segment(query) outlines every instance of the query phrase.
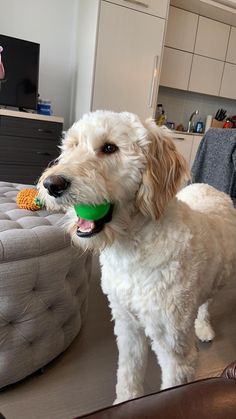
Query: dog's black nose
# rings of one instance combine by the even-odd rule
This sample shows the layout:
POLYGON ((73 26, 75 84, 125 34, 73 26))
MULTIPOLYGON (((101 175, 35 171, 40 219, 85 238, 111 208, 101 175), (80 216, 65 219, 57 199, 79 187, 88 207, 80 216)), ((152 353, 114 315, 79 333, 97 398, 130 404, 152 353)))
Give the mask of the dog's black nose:
POLYGON ((70 185, 70 182, 63 177, 62 176, 54 175, 55 176, 50 176, 45 179, 43 183, 44 187, 48 190, 49 195, 56 197, 56 198, 61 196, 70 185))

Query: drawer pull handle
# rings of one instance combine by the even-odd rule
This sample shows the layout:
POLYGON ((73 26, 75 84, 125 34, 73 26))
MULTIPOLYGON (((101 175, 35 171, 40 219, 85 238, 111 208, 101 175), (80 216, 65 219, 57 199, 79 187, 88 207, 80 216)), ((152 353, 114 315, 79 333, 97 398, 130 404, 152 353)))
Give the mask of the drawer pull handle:
POLYGON ((38 128, 38 132, 42 133, 51 134, 53 133, 51 130, 47 129, 38 128))
POLYGON ((174 137, 174 140, 184 141, 186 139, 183 137, 174 137))
POLYGON ((38 151, 37 153, 38 155, 47 156, 52 156, 52 153, 46 152, 42 152, 38 151))
POLYGON ((149 7, 148 4, 137 0, 123 0, 125 1, 132 4, 143 7, 147 8, 149 7))

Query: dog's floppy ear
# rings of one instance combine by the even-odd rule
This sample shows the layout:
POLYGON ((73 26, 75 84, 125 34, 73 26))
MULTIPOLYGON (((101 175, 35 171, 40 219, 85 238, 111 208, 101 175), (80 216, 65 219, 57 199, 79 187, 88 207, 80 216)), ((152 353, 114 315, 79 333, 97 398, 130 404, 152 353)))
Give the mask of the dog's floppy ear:
POLYGON ((182 155, 179 154, 174 144, 168 131, 162 128, 158 128, 153 120, 148 120, 144 123, 148 133, 148 139, 149 143, 144 151, 147 164, 143 174, 143 178, 137 196, 137 205, 143 214, 157 220, 162 215, 166 205, 175 195, 184 180, 190 179, 190 175, 187 163, 182 155))

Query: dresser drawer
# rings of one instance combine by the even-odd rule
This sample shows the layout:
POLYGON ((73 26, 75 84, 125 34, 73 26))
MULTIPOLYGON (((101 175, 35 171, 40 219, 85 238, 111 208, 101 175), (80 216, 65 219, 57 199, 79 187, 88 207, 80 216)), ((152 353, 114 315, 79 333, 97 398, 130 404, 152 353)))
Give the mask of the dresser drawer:
POLYGON ((59 154, 59 141, 46 139, 36 139, 16 137, 11 137, 3 134, 0 138, 0 165, 3 163, 19 164, 40 166, 44 167, 47 166, 50 161, 56 158, 59 154))
POLYGON ((0 135, 14 135, 18 137, 30 137, 44 139, 53 139, 58 138, 59 141, 63 128, 63 124, 54 122, 44 121, 31 119, 27 119, 15 117, 0 116, 0 135))
POLYGON ((36 185, 42 172, 44 168, 45 167, 33 166, 14 165, 10 164, 2 164, 1 162, 0 167, 0 181, 19 183, 27 184, 36 185))

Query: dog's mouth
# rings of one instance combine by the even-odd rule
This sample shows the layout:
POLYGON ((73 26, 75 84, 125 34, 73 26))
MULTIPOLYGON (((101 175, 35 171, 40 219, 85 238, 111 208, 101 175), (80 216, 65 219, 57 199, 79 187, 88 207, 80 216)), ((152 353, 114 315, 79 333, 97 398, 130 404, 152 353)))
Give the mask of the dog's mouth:
POLYGON ((111 205, 109 210, 107 214, 103 217, 100 219, 95 221, 91 220, 86 220, 80 217, 78 217, 77 226, 77 236, 81 237, 82 238, 88 238, 93 236, 101 232, 104 228, 106 223, 109 223, 112 219, 113 209, 113 205, 111 205))

